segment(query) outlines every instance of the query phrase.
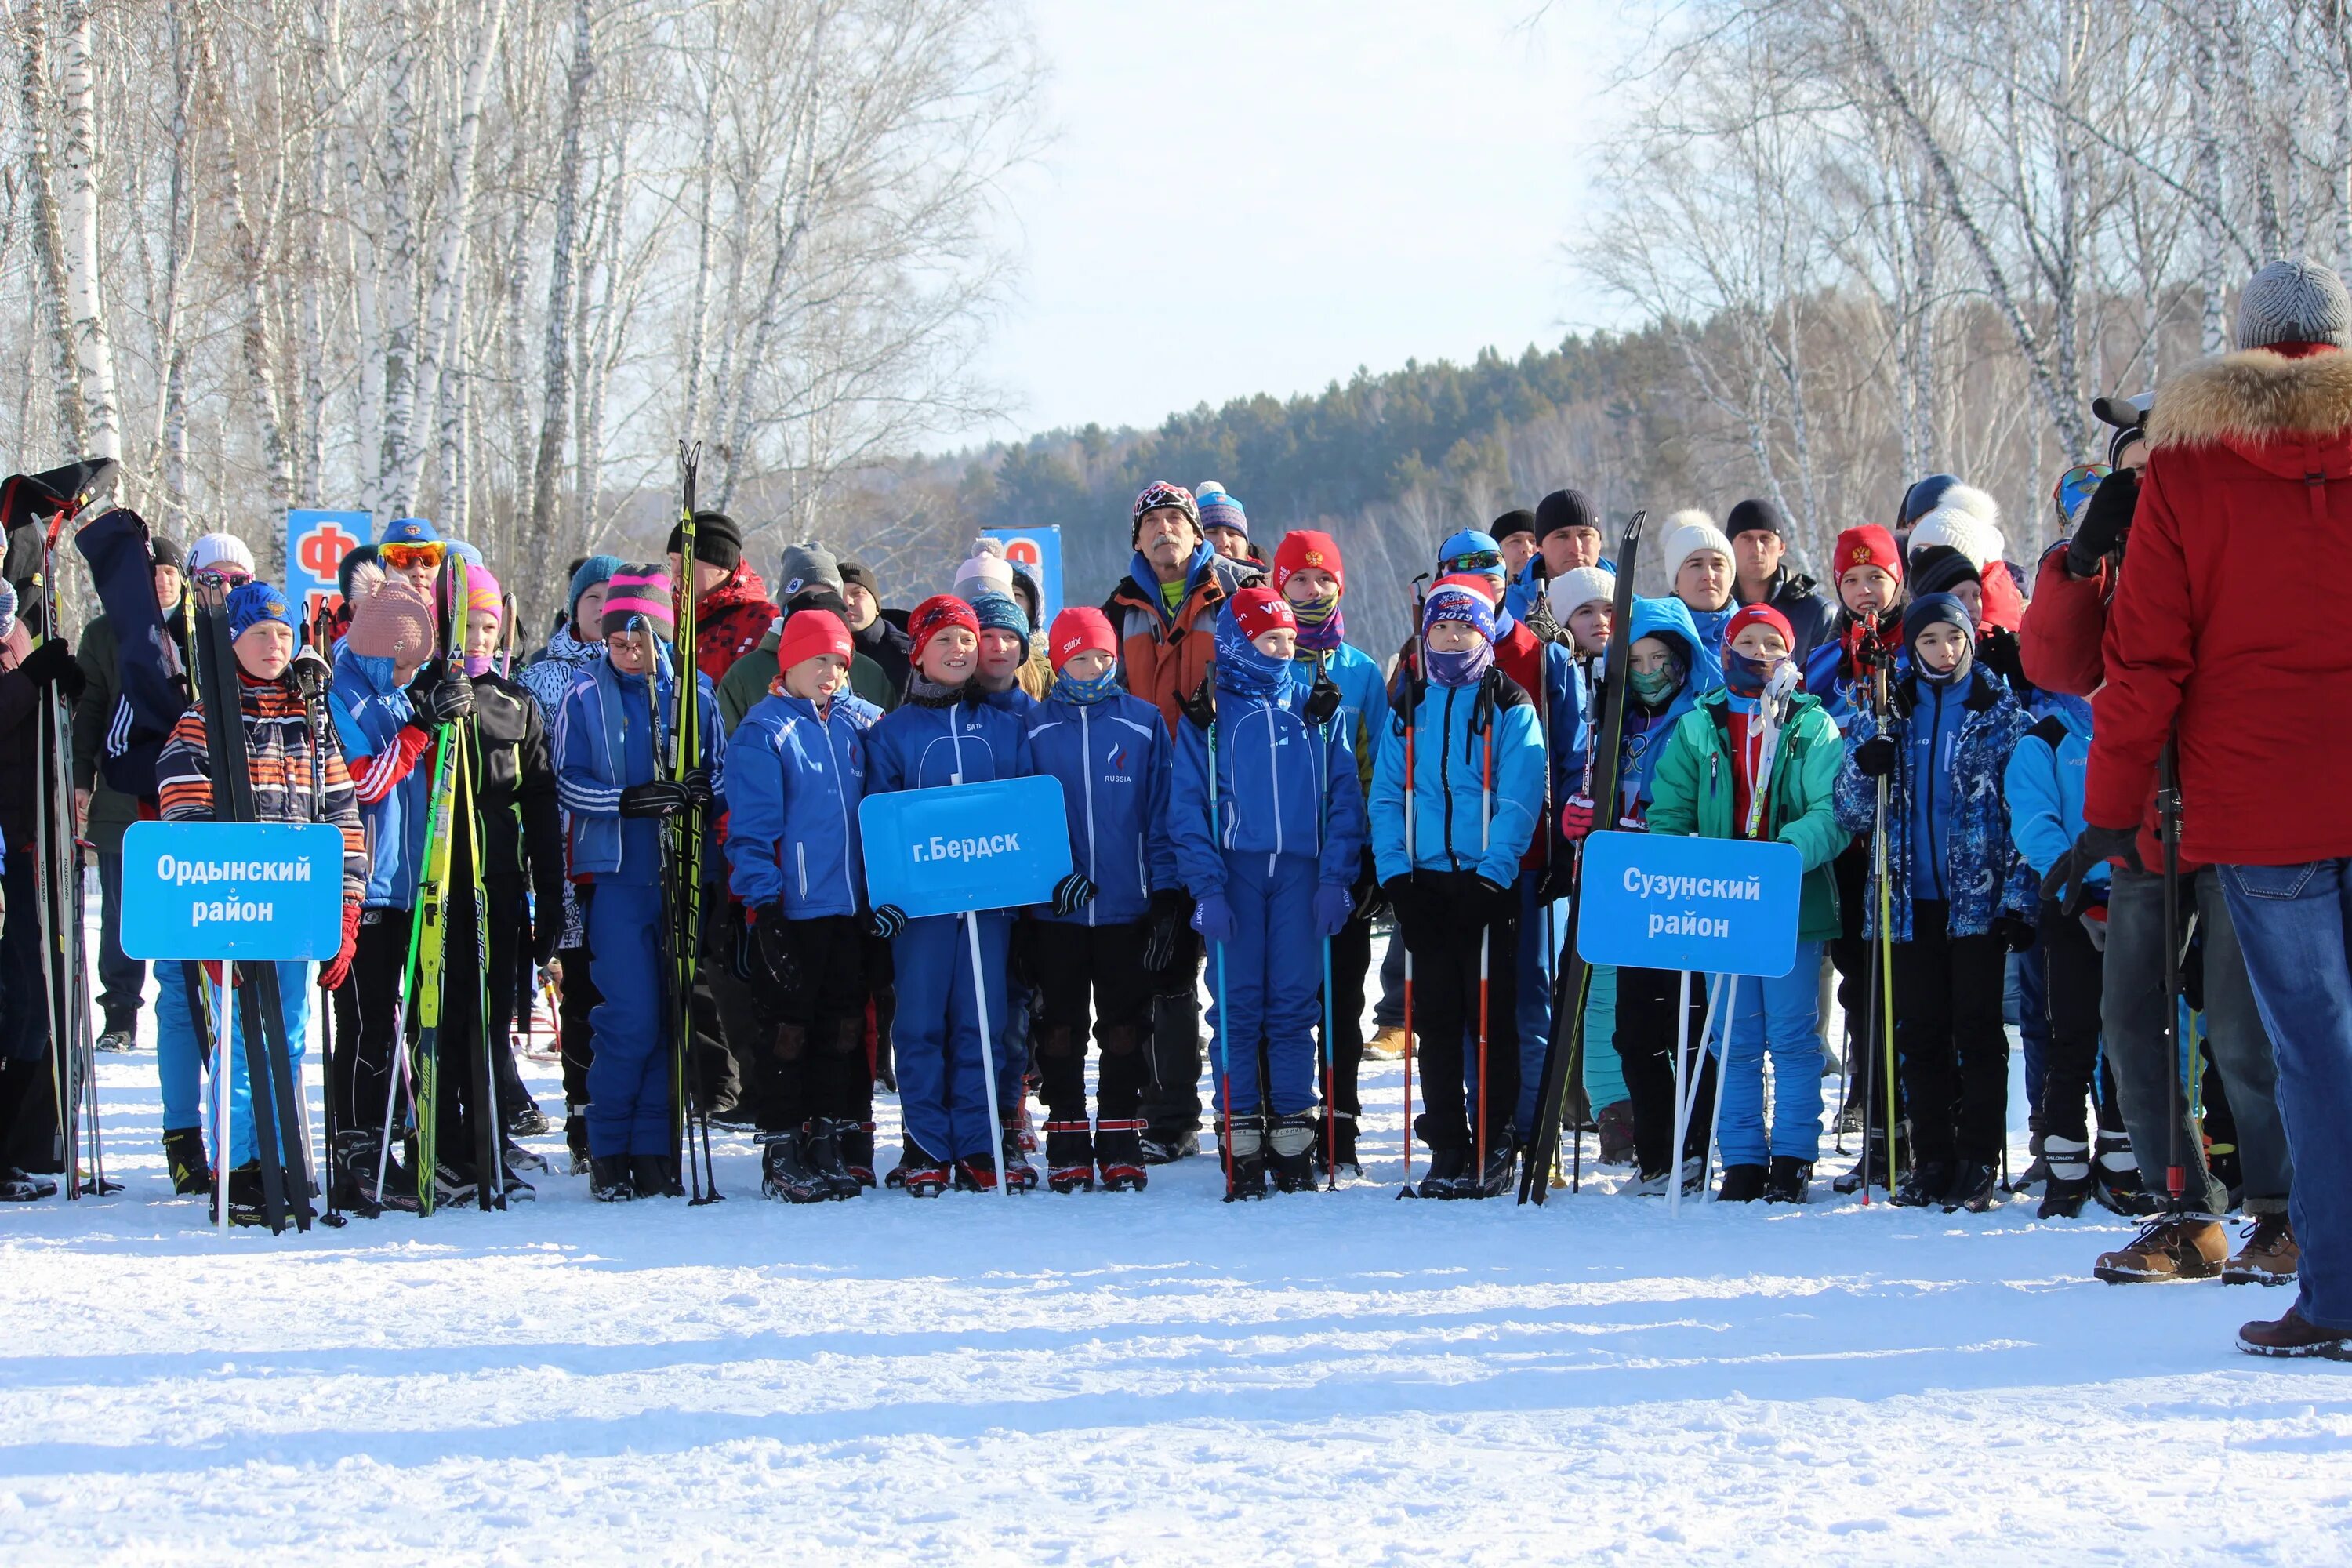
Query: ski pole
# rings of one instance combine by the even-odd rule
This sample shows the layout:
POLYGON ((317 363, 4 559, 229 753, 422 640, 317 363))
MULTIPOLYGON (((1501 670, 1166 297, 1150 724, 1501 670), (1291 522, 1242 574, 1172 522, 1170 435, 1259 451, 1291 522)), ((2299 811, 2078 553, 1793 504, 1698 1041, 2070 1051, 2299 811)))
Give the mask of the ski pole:
POLYGON ((1327 1190, 1338 1190, 1336 1159, 1336 1121, 1340 1113, 1336 1104, 1336 1058, 1333 1044, 1336 1013, 1333 985, 1333 970, 1330 937, 1324 937, 1321 945, 1324 1005, 1325 1126, 1325 1147, 1327 1169, 1327 1190))
MULTIPOLYGON (((1212 939, 1215 969, 1214 997, 1217 1017, 1213 1032, 1217 1052, 1217 1074, 1223 1100, 1223 1136, 1219 1140, 1229 1202, 1234 1194, 1233 1093, 1229 1044, 1232 1021, 1227 997, 1224 943, 1212 939)), ((1217 742, 1217 723, 1213 715, 1203 734, 1207 758, 1209 837, 1213 850, 1222 841, 1217 742)))
MULTIPOLYGON (((1886 1185, 1891 1194, 1897 1165, 1896 1053, 1892 974, 1891 900, 1886 820, 1889 807, 1890 781, 1883 775, 1877 782, 1873 840, 1877 886, 1877 913, 1876 942, 1880 976, 1881 1042, 1885 1068, 1886 1185)), ((1874 671, 1874 699, 1879 733, 1886 733, 1889 704, 1886 667, 1883 661, 1874 671)))
POLYGON ((1679 1194, 1681 1189, 1682 1147, 1685 1136, 1687 1106, 1685 1087, 1687 1044, 1687 1026, 1692 974, 1687 969, 1679 972, 1678 994, 1675 1016, 1673 1076, 1675 1104, 1667 1179, 1670 1217, 1678 1215, 1679 1194))
MULTIPOLYGON (((1707 1142, 1702 1155, 1702 1186, 1705 1191, 1705 1203, 1712 1204, 1717 1200, 1709 1172, 1709 1166, 1719 1133, 1725 1088, 1728 1074, 1728 1052, 1732 1032, 1736 1023, 1738 977, 1736 973, 1728 975, 1722 1016, 1721 1047, 1717 1056, 1717 1076, 1707 1142)), ((1701 1049, 1706 1050, 1706 1041, 1714 1037, 1714 1019, 1710 1016, 1701 1049)))
POLYGON ((2178 776, 2177 739, 2168 736, 2159 758, 2158 814, 2163 858, 2164 988, 2164 1037, 2170 1058, 2167 1186, 2171 1212, 2183 1211, 2187 1180, 2184 1147, 2187 1099, 2185 1079, 2187 1068, 2180 1023, 2181 915, 2179 895, 2179 839, 2181 800, 2178 776))
MULTIPOLYGON (((1480 925, 1478 1014, 1475 1046, 1478 1074, 1475 1133, 1476 1163, 1475 1190, 1484 1195, 1487 1146, 1486 1115, 1490 1079, 1488 1060, 1490 965, 1492 915, 1480 925)), ((1482 860, 1489 847, 1492 795, 1493 731, 1494 716, 1490 710, 1482 757, 1481 841, 1482 860)))
MULTIPOLYGON (((1415 872, 1415 778, 1418 695, 1422 667, 1422 624, 1428 573, 1412 579, 1413 608, 1411 637, 1402 675, 1401 706, 1404 744, 1404 766, 1402 790, 1405 877, 1410 879, 1415 872)), ((1405 944, 1402 970, 1402 1173, 1404 1182, 1410 1186, 1412 1160, 1412 1066, 1415 1037, 1413 1023, 1414 956, 1403 932, 1404 920, 1398 912, 1391 939, 1405 944)))
POLYGON ((979 910, 962 913, 967 933, 976 1012, 982 1046, 982 1064, 988 1107, 991 1158, 999 1191, 1006 1195, 1013 1195, 1004 1177, 1002 1129, 1000 1125, 1003 1113, 999 1102, 993 1048, 978 927, 979 910))

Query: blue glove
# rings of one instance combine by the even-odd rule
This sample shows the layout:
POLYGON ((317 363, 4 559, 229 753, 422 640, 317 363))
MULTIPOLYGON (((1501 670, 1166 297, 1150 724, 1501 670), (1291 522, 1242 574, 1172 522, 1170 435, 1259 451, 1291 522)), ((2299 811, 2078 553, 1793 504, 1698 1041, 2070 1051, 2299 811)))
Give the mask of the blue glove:
POLYGON ((1230 905, 1222 893, 1211 893, 1201 898, 1196 904, 1192 920, 1192 928, 1210 942, 1223 943, 1231 942, 1235 932, 1235 921, 1230 905))
POLYGON ((1313 902, 1313 918, 1318 935, 1328 938, 1339 934, 1352 916, 1355 902, 1351 889, 1323 883, 1317 887, 1313 902))

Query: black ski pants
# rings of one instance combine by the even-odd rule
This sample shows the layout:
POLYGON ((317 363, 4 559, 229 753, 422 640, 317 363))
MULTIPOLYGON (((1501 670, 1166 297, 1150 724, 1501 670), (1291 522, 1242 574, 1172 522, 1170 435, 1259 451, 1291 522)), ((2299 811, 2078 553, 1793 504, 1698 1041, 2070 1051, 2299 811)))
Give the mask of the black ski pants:
MULTIPOLYGON (((1677 1164, 1673 1155, 1675 1107, 1675 1056, 1677 1041, 1675 1013, 1682 987, 1681 971, 1620 967, 1617 972, 1614 1039, 1633 1115, 1635 1152, 1639 1173, 1643 1180, 1667 1175, 1677 1164)), ((1694 1057, 1700 1070, 1696 1104, 1683 1143, 1683 1159, 1696 1158, 1703 1152, 1709 1135, 1716 1069, 1715 1056, 1702 1047, 1708 976, 1694 973, 1679 1035, 1687 1069, 1694 1057)))
POLYGON ((1034 933, 1037 980, 1038 1016, 1033 1029, 1041 1090, 1050 1121, 1086 1123, 1085 1046, 1090 1033, 1100 1049, 1097 1109, 1104 1122, 1133 1121, 1144 1088, 1146 1041, 1152 1026, 1152 977, 1141 962, 1150 930, 1148 921, 1099 925, 1039 921, 1034 933))
MULTIPOLYGON (((381 1137, 388 1090, 395 1067, 395 1026, 404 969, 407 962, 412 910, 368 908, 362 913, 351 975, 336 997, 336 1086, 343 1100, 338 1110, 338 1124, 348 1130, 363 1130, 381 1137)), ((412 1000, 406 1032, 412 1040, 416 1027, 412 1000)))
POLYGON ((2101 1089, 2100 1040, 2104 958, 2079 919, 2064 916, 2057 900, 2044 900, 2040 910, 2038 931, 2046 970, 2044 1002, 2048 1025, 2048 1044, 2043 1060, 2042 1094, 2036 1112, 2040 1132, 2084 1142, 2090 1141, 2085 1099, 2093 1102, 2100 1131, 2120 1134, 2124 1128, 2108 1074, 2108 1086, 2101 1089))
POLYGON ((1893 946, 1896 1042, 1914 1162, 1999 1163, 2006 1132, 2008 1045, 2003 1018, 2007 948, 1991 933, 1954 937, 1948 932, 1948 904, 1941 900, 1915 900, 1912 905, 1912 937, 1893 946))
POLYGON ((1416 932, 1423 940, 1412 949, 1415 1015, 1425 1105, 1414 1129, 1430 1149, 1468 1150, 1475 1146, 1483 1111, 1486 1147, 1494 1149, 1510 1128, 1518 1096, 1520 1076, 1517 1020, 1518 893, 1511 889, 1498 895, 1485 888, 1473 872, 1423 872, 1412 877, 1427 917, 1416 932), (1486 1058, 1478 1103, 1470 1103, 1465 1092, 1465 1038, 1475 1041, 1479 1031, 1482 945, 1486 952, 1486 1058))
POLYGON ((782 973, 761 973, 751 988, 759 1005, 759 1031, 740 1051, 746 1087, 761 1132, 774 1133, 797 1129, 814 1116, 860 1125, 870 1118, 872 1080, 866 1046, 869 940, 856 917, 835 915, 789 921, 782 925, 786 957, 782 973))

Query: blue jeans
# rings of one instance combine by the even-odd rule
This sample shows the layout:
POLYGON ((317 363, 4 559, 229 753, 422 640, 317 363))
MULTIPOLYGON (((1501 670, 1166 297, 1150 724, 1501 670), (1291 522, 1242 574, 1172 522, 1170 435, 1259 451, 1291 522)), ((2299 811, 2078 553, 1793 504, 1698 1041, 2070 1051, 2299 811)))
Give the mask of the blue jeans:
POLYGON ((2260 1013, 2273 1044, 2277 1071, 2277 1099, 2294 1166, 2287 1209, 2301 1252, 2299 1312, 2308 1322, 2335 1331, 2352 1331, 2352 1149, 2345 1136, 2352 1122, 2352 860, 2332 859, 2284 867, 2234 866, 2222 868, 2223 886, 2260 1013))
POLYGON ((197 993, 208 1008, 215 1005, 200 965, 177 962, 159 962, 155 1017, 158 1079, 164 1130, 174 1131, 201 1126, 205 1096, 201 1086, 206 1064, 191 1009, 185 973, 194 973, 197 993))
MULTIPOLYGON (((1821 1086, 1824 1055, 1819 1026, 1820 942, 1799 942, 1795 964, 1786 975, 1772 977, 1740 976, 1728 1009, 1729 1057, 1723 1074, 1719 1138, 1722 1164, 1763 1165, 1773 1154, 1811 1163, 1818 1155, 1822 1104, 1821 1086), (1765 1129, 1763 1065, 1768 1050, 1774 1065, 1774 1093, 1769 1140, 1765 1129)), ((1708 1047, 1721 1057, 1725 1026, 1720 1022, 1708 1047)), ((1711 1115, 1713 1107, 1701 1105, 1696 1114, 1711 1115)))
MULTIPOLYGON (((216 1093, 202 1093, 200 1074, 210 1065, 202 1055, 179 963, 163 963, 157 1006, 158 1067, 165 1130, 176 1130, 199 1125, 199 1118, 211 1128, 213 1147, 218 1148, 216 1093)), ((257 1160, 241 1005, 231 992, 231 1166, 257 1160)), ((292 961, 275 965, 295 1079, 299 1086, 307 1042, 311 1000, 310 965, 292 961)), ((217 994, 206 984, 198 987, 207 1008, 218 1008, 217 994)), ((307 1103, 297 1107, 297 1115, 307 1115, 307 1103)), ((211 1017, 216 1035, 217 1011, 211 1017)))

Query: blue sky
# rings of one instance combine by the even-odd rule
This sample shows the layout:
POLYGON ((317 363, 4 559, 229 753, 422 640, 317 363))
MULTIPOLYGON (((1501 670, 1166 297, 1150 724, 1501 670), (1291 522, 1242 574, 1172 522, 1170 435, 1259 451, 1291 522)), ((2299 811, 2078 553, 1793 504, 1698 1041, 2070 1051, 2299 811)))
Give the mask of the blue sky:
POLYGON ((1057 138, 1009 191, 1026 264, 1019 293, 989 342, 980 373, 1012 397, 1013 418, 972 436, 1006 435, 1086 422, 1153 424, 1171 410, 1260 391, 1286 395, 1409 359, 1466 358, 1489 342, 1515 351, 1614 317, 1562 260, 1561 244, 1590 221, 1586 149, 1606 122, 1600 91, 1621 48, 1613 8, 1581 0, 1034 0, 1038 40, 1051 68, 1046 114, 1057 138))

